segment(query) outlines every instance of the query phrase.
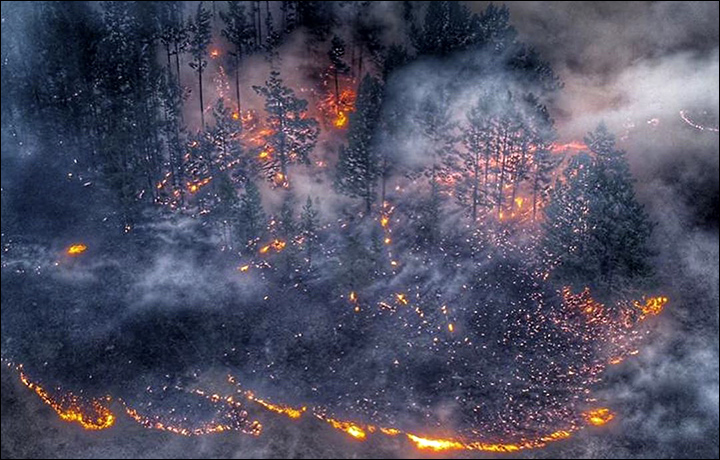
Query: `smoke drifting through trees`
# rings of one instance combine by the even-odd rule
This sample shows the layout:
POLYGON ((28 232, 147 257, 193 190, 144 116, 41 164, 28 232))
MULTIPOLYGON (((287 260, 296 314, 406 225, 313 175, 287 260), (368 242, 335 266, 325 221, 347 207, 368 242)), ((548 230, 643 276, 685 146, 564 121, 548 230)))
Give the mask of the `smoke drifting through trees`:
MULTIPOLYGON (((613 325, 638 309, 628 300, 665 291, 666 277, 654 277, 652 252, 666 258, 643 208, 635 198, 627 158, 603 126, 569 149, 558 142, 551 104, 562 92, 559 79, 534 49, 518 41, 506 8, 491 6, 474 16, 462 3, 229 2, 229 6, 171 2, 3 5, 3 171, 3 226, 3 321, 4 357, 21 361, 45 382, 94 393, 109 392, 173 427, 172 413, 194 400, 184 389, 220 384, 224 370, 237 374, 242 385, 281 401, 322 407, 340 420, 449 433, 482 441, 544 437, 582 419, 595 383, 610 358, 624 358, 631 348, 612 356, 608 338, 626 344, 613 325), (70 261, 56 256, 70 242, 84 241, 88 249, 70 261), (598 328, 584 327, 585 316, 568 314, 575 307, 591 308, 598 328), (606 305, 602 308, 578 289, 585 286, 606 305), (60 56, 54 50, 64 42, 72 45, 60 56), (77 313, 64 312, 64 305, 78 305, 77 313)), ((201 427, 251 427, 240 412, 223 413, 214 403, 183 415, 201 427)))

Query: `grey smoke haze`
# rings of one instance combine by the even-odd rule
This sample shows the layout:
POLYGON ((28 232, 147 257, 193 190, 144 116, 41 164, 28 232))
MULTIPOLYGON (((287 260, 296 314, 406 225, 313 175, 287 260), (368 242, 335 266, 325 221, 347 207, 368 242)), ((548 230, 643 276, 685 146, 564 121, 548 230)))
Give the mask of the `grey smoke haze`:
MULTIPOLYGON (((657 224, 655 238, 661 283, 672 303, 656 322, 642 353, 609 375, 601 397, 611 402, 619 415, 617 423, 606 430, 588 431, 543 450, 522 453, 523 458, 583 457, 602 458, 713 458, 718 456, 718 212, 718 133, 689 127, 678 114, 687 109, 706 124, 718 127, 718 2, 510 2, 511 20, 523 41, 533 44, 552 65, 565 84, 551 105, 562 141, 579 140, 603 119, 621 139, 638 182, 636 192, 657 224)), ((330 432, 314 420, 299 425, 277 422, 266 427, 266 433, 258 439, 232 434, 196 440, 147 431, 127 421, 108 432, 88 434, 47 415, 47 408, 15 381, 14 375, 2 370, 3 458, 36 455, 56 457, 172 457, 267 457, 272 456, 309 457, 401 457, 418 455, 406 445, 391 441, 374 444, 350 443, 342 434, 330 432)), ((195 263, 187 264, 187 255, 160 252, 151 256, 133 291, 135 311, 157 307, 158 298, 168 305, 181 301, 196 302, 232 294, 223 283, 230 276, 195 263)), ((465 57, 461 55, 440 63, 431 60, 419 63, 399 76, 398 92, 413 101, 427 92, 445 86, 465 57), (412 76, 422 80, 413 87, 412 76)), ((297 178, 299 203, 308 195, 326 197, 329 184, 302 173, 297 178)), ((302 63, 300 37, 286 45, 283 71, 289 73, 302 63)), ((424 146, 410 131, 398 148, 409 163, 424 146)), ((258 58, 243 76, 256 85, 266 78, 268 66, 258 58)), ((179 234, 192 234, 191 223, 166 223, 169 242, 179 234)), ((332 220, 343 203, 322 202, 324 221, 332 220)), ((466 92, 451 95, 457 109, 469 103, 466 92)), ((48 257, 42 253, 36 258, 23 261, 29 270, 48 257)), ((94 267, 78 276, 92 281, 94 267)), ((244 291, 259 280, 252 278, 240 287, 244 291)), ((469 2, 477 12, 488 2, 469 2)), ((3 188, 12 180, 3 174, 3 188)), ((274 200, 272 193, 264 193, 264 200, 274 200)))

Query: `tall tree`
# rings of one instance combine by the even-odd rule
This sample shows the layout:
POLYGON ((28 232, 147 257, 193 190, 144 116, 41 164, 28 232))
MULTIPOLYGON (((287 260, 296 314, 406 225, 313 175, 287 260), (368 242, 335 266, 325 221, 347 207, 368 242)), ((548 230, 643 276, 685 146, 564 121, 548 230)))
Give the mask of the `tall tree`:
POLYGON ((487 184, 490 165, 492 133, 492 127, 489 114, 489 109, 484 100, 480 99, 467 115, 467 123, 462 129, 462 139, 465 150, 457 150, 460 162, 459 168, 462 173, 457 183, 457 196, 460 203, 470 207, 470 214, 473 222, 477 221, 479 205, 487 205, 487 184))
POLYGON ((345 75, 350 69, 346 62, 344 61, 345 49, 345 41, 340 37, 336 35, 332 38, 330 50, 327 52, 331 63, 334 80, 335 92, 335 101, 338 112, 340 109, 339 75, 345 75))
POLYGON ((198 76, 198 84, 200 105, 201 123, 202 129, 205 129, 202 75, 207 63, 206 59, 207 49, 211 40, 210 12, 204 8, 202 2, 199 3, 194 20, 189 23, 190 38, 189 45, 194 61, 190 62, 189 66, 197 72, 198 76))
POLYGON ((564 181, 558 184, 552 193, 550 203, 545 210, 546 220, 543 225, 545 233, 543 248, 556 277, 563 282, 582 286, 587 284, 611 294, 647 277, 650 273, 648 242, 652 226, 642 206, 635 199, 632 179, 624 152, 616 148, 614 138, 603 124, 584 139, 593 155, 581 154, 572 159, 564 175, 564 181))
POLYGON ((302 233, 304 241, 306 258, 308 266, 312 268, 312 262, 318 243, 318 229, 319 225, 318 220, 318 212, 314 207, 310 196, 308 196, 305 205, 303 206, 300 218, 300 229, 302 233))
POLYGON ((250 27, 245 6, 242 1, 228 1, 228 13, 220 11, 220 16, 226 27, 221 32, 224 37, 234 46, 235 50, 230 53, 235 59, 235 84, 238 113, 242 114, 241 96, 240 87, 240 68, 243 56, 249 47, 253 37, 253 33, 250 27))
POLYGON ((378 124, 382 93, 382 89, 379 80, 367 74, 361 84, 356 105, 356 111, 350 114, 347 148, 341 148, 337 167, 337 173, 335 184, 337 189, 348 196, 361 198, 365 202, 366 214, 370 213, 372 204, 376 197, 376 188, 378 179, 381 174, 381 167, 379 155, 373 145, 375 132, 378 124))
POLYGON ((249 179, 245 184, 245 191, 240 200, 238 207, 238 215, 240 234, 245 244, 249 247, 254 247, 258 239, 261 237, 266 225, 266 221, 259 190, 255 183, 249 179))
POLYGON ((285 187, 289 187, 288 165, 295 163, 309 163, 309 155, 315 146, 319 132, 317 120, 307 115, 307 101, 297 97, 292 89, 284 85, 279 73, 273 70, 264 86, 253 86, 254 90, 265 98, 265 107, 267 115, 267 123, 273 132, 267 138, 268 143, 272 149, 272 156, 265 166, 266 171, 274 182, 285 187))

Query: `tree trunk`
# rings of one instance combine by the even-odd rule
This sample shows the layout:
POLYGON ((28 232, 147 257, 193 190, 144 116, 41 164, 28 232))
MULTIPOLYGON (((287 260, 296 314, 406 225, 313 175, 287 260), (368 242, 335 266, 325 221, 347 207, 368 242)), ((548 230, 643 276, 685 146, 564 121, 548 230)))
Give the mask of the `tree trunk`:
POLYGON ((201 119, 201 125, 203 131, 205 129, 204 116, 204 103, 203 99, 202 76, 202 64, 200 59, 198 59, 198 66, 199 88, 200 109, 201 119))
POLYGON ((478 193, 478 184, 479 162, 479 154, 476 150, 474 157, 474 164, 473 187, 473 191, 472 214, 472 220, 474 224, 477 220, 477 215, 478 193))
POLYGON ((240 90, 239 77, 241 56, 240 53, 240 48, 236 52, 236 91, 238 114, 240 121, 242 118, 242 112, 241 105, 240 90))

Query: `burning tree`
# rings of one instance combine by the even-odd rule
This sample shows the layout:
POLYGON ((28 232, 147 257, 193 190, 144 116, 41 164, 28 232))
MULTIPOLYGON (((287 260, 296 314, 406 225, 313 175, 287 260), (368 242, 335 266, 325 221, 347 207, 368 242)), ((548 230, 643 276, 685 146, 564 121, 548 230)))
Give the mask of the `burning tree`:
POLYGON ((307 115, 307 101, 297 97, 292 89, 284 85, 278 71, 273 70, 264 86, 253 86, 254 90, 265 98, 265 107, 267 115, 266 122, 272 131, 266 138, 267 144, 271 149, 271 153, 265 162, 264 167, 270 178, 277 185, 289 188, 288 165, 295 163, 309 164, 309 156, 315 146, 319 132, 318 121, 307 115))
POLYGON ((376 190, 377 181, 381 174, 381 165, 374 144, 374 135, 379 119, 379 112, 381 103, 382 89, 379 81, 374 77, 367 75, 363 80, 360 87, 356 111, 350 115, 350 122, 347 147, 341 147, 339 155, 335 185, 340 192, 352 197, 360 198, 365 202, 366 213, 370 213, 372 204, 376 197, 376 190))

